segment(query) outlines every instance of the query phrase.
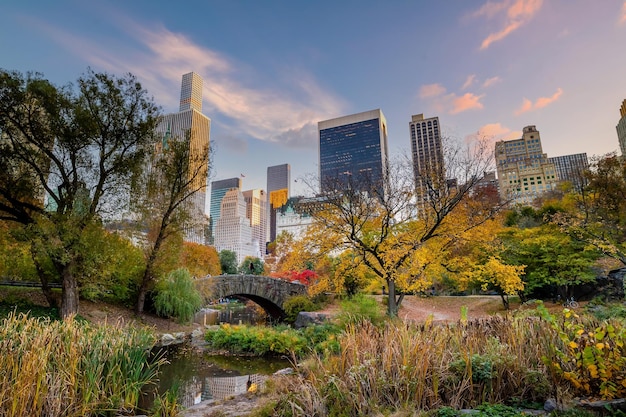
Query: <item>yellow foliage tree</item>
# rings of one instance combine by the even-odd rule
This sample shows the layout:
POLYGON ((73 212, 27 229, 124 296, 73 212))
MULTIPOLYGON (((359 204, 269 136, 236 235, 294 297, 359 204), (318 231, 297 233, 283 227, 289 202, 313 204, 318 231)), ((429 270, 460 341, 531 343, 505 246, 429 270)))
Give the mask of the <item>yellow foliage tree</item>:
POLYGON ((475 193, 475 186, 480 180, 491 160, 491 152, 486 143, 480 142, 466 152, 449 149, 446 173, 442 173, 441 169, 419 173, 421 187, 416 190, 415 173, 409 161, 396 161, 388 166, 383 176, 385 180, 381 182, 372 181, 368 183, 361 177, 358 182, 353 182, 350 176, 334 183, 322 184, 321 204, 315 210, 311 210, 315 223, 312 240, 319 243, 319 249, 339 251, 350 249, 369 270, 386 283, 389 292, 388 303, 388 315, 396 316, 403 297, 402 290, 424 289, 431 284, 425 273, 442 262, 455 243, 496 214, 500 207, 475 193), (450 187, 445 180, 446 175, 453 175, 461 185, 450 187))
POLYGON ((214 247, 190 242, 183 242, 182 259, 182 263, 185 268, 187 268, 191 275, 195 277, 203 277, 207 275, 221 275, 221 266, 219 258, 219 255, 214 247))

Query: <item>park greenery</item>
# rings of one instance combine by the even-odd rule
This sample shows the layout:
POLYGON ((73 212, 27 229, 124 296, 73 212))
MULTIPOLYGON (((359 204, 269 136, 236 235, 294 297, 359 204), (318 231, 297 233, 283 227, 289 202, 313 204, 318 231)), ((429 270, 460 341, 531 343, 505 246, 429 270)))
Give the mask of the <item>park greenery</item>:
MULTIPOLYGON (((246 257, 238 266, 236 252, 183 241, 184 233, 194 227, 190 202, 210 173, 211 148, 192 157, 185 137, 154 137, 161 112, 132 74, 119 77, 89 70, 73 85, 55 86, 41 76, 0 70, 0 278, 9 281, 39 282, 47 302, 63 321, 16 314, 15 302, 0 324, 0 415, 106 415, 135 409, 140 388, 155 379, 156 367, 147 366, 147 353, 155 339, 146 331, 115 326, 96 327, 80 320, 80 300, 117 304, 187 322, 203 304, 193 280, 208 275, 232 274, 265 275, 305 285, 309 295, 289 298, 283 306, 290 324, 301 311, 315 310, 330 294, 341 301, 335 323, 296 330, 284 327, 221 326, 205 336, 211 347, 239 354, 288 355, 301 363, 296 375, 275 381, 271 407, 277 415, 387 415, 400 412, 455 409, 488 403, 512 406, 577 397, 610 399, 626 397, 626 339, 623 304, 605 304, 601 292, 586 312, 566 310, 558 315, 543 308, 480 321, 462 320, 455 324, 403 323, 397 318, 405 295, 498 293, 506 310, 514 300, 570 298, 612 269, 626 266, 626 161, 613 154, 596 157, 577 185, 565 183, 528 206, 515 206, 499 200, 494 186, 480 181, 492 164, 492 150, 486 140, 462 145, 449 141, 445 143, 446 173, 439 167, 415 173, 408 159, 394 160, 385 169, 385 183, 368 183, 367 177, 333 184, 310 184, 320 192, 317 206, 307 208, 314 222, 300 239, 284 231, 270 244, 271 258, 246 257), (384 309, 370 294, 383 294, 384 309), (118 219, 121 208, 134 220, 118 219)), ((165 396, 156 402, 166 409, 176 402, 165 396)))

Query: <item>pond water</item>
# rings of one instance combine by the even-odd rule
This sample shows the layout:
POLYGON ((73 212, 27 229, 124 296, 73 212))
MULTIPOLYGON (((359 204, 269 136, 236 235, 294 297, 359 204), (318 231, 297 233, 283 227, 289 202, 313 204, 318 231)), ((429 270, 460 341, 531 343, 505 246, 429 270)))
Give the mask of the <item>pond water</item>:
POLYGON ((166 358, 170 363, 162 366, 157 386, 143 396, 139 408, 145 410, 150 409, 154 400, 155 392, 162 394, 173 387, 177 387, 179 402, 186 408, 205 400, 226 398, 233 395, 245 393, 251 384, 256 384, 260 388, 266 376, 284 368, 292 366, 287 358, 267 358, 214 355, 187 344, 162 348, 166 358))

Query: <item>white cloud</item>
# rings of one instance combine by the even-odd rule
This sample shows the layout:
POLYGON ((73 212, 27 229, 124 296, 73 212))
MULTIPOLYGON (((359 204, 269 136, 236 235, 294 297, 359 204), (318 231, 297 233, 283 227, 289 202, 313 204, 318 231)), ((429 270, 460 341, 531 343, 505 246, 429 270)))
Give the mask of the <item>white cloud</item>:
POLYGON ((342 100, 319 85, 311 75, 302 70, 282 69, 287 76, 275 77, 271 83, 257 81, 262 76, 253 69, 223 54, 197 44, 192 39, 163 27, 143 26, 127 19, 117 22, 131 37, 126 44, 114 49, 106 49, 102 43, 91 42, 64 30, 46 25, 46 31, 60 43, 94 67, 118 74, 125 72, 132 72, 156 99, 158 103, 174 111, 178 109, 181 75, 193 70, 204 78, 203 111, 212 118, 218 115, 228 134, 235 136, 249 136, 266 141, 279 141, 286 146, 315 146, 315 142, 310 140, 311 125, 328 118, 342 115, 345 105, 342 100), (250 85, 262 85, 261 89, 250 85), (248 82, 243 80, 257 80, 248 82))

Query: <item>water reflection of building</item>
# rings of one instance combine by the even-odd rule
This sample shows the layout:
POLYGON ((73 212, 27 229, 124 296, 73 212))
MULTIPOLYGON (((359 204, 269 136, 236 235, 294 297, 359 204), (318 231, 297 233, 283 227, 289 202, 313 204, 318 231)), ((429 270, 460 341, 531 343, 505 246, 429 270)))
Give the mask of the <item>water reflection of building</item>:
POLYGON ((262 388, 268 376, 257 374, 228 377, 208 377, 202 378, 194 377, 181 386, 179 394, 179 401, 185 407, 190 407, 203 401, 212 400, 221 400, 229 397, 246 393, 251 385, 255 384, 258 390, 262 388))

